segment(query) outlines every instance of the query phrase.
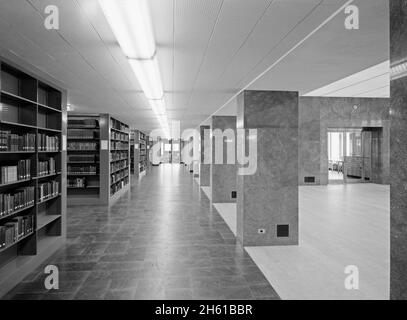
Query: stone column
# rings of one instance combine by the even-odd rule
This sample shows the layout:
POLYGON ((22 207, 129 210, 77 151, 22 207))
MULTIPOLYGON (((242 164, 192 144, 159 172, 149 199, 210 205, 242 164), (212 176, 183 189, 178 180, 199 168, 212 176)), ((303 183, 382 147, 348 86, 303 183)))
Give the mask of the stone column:
POLYGON ((256 139, 255 135, 248 136, 248 129, 257 129, 257 171, 252 175, 237 175, 237 236, 240 242, 245 246, 298 245, 298 216, 299 212, 298 197, 298 92, 262 91, 245 91, 238 96, 238 103, 237 130, 245 129, 246 135, 245 148, 248 155, 250 143, 248 139, 256 139))
POLYGON ((208 134, 210 129, 210 126, 200 126, 200 143, 201 147, 200 154, 200 185, 203 186, 210 186, 210 163, 205 163, 205 149, 207 151, 206 152, 210 152, 210 135, 208 134))
POLYGON ((390 148, 391 214, 391 256, 390 293, 391 299, 407 299, 407 214, 407 105, 407 73, 397 73, 400 69, 395 67, 407 62, 407 0, 390 0, 391 59, 392 70, 391 93, 391 101, 390 114, 391 118, 390 141, 390 148))
POLYGON ((233 163, 228 163, 227 155, 228 153, 228 148, 233 148, 234 158, 236 157, 236 116, 213 116, 211 120, 212 136, 211 142, 212 160, 210 167, 210 183, 212 194, 212 203, 236 203, 236 173, 237 167, 235 159, 228 159, 233 163), (217 139, 222 139, 219 140, 223 147, 223 157, 223 161, 216 161, 217 158, 221 158, 219 154, 216 158, 216 147, 217 139), (228 132, 233 134, 233 137, 222 136, 223 134, 227 134, 228 132))

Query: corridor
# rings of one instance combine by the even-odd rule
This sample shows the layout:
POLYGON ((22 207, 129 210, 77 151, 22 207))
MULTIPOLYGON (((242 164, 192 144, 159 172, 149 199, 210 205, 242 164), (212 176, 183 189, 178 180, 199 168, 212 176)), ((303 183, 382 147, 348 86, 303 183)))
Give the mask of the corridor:
POLYGON ((219 214, 212 208, 208 199, 193 180, 192 176, 185 166, 168 164, 153 168, 140 180, 133 179, 130 191, 125 194, 112 206, 84 206, 68 207, 67 244, 8 294, 5 298, 12 299, 211 299, 279 299, 277 294, 250 257, 236 241, 234 235, 219 214), (44 267, 51 264, 59 268, 59 290, 47 291, 44 287, 44 267))

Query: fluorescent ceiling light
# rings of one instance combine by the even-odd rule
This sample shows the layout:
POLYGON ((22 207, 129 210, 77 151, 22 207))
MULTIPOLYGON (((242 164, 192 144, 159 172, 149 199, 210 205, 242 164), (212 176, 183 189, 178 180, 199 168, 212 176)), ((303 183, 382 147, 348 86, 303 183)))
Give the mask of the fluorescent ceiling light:
POLYGON ((148 100, 165 134, 169 134, 168 120, 166 115, 165 104, 163 98, 164 94, 158 62, 156 56, 156 48, 152 23, 147 0, 99 0, 100 5, 112 30, 124 53, 127 56, 129 63, 133 70, 144 93, 148 100))
POLYGON ((98 0, 106 17, 112 29, 115 36, 126 56, 130 58, 139 59, 148 59, 153 57, 155 53, 155 48, 154 34, 147 1, 145 0, 98 0))
POLYGON ((137 60, 129 59, 129 62, 147 99, 162 99, 164 94, 162 86, 160 73, 158 63, 156 57, 152 59, 148 60, 137 60))
POLYGON ((152 108, 154 112, 157 116, 161 116, 166 115, 166 112, 165 101, 162 99, 158 100, 149 100, 150 105, 152 108))

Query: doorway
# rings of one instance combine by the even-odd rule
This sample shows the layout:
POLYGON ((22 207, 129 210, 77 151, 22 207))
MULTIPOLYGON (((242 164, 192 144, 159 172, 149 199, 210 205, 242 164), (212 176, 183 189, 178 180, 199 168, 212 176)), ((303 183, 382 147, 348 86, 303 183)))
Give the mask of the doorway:
POLYGON ((337 128, 335 129, 328 129, 328 180, 330 184, 353 183, 366 183, 371 181, 372 147, 372 133, 370 130, 363 128, 337 128))

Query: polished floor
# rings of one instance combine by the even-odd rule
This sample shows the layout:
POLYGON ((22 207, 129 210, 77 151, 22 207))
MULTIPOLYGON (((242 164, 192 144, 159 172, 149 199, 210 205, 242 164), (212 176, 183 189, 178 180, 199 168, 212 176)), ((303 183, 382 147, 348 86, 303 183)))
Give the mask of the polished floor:
POLYGON ((205 299, 278 299, 280 298, 248 254, 236 241, 234 235, 218 213, 212 207, 209 201, 185 166, 179 165, 163 165, 154 168, 140 180, 132 182, 131 190, 114 205, 109 208, 104 206, 90 206, 68 207, 68 239, 67 244, 7 295, 5 299, 205 299), (59 267, 59 290, 47 291, 44 287, 44 267, 50 263, 59 267))
POLYGON ((313 187, 300 187, 300 246, 284 247, 249 247, 245 248, 279 294, 281 299, 389 299, 390 273, 390 187, 372 184, 354 184, 313 187), (348 290, 345 286, 345 280, 348 275, 345 271, 346 266, 357 266, 359 273, 359 290, 348 290))

